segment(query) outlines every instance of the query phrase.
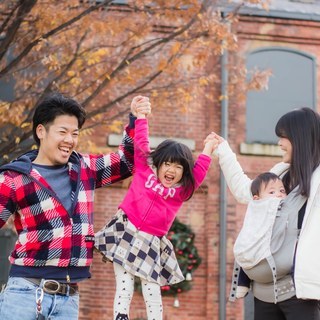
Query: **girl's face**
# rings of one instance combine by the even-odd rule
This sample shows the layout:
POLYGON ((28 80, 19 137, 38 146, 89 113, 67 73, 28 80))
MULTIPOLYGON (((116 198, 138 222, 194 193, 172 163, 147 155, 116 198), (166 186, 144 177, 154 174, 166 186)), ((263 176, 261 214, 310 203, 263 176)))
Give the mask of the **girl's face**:
POLYGON ((183 173, 183 167, 181 164, 174 162, 163 162, 160 166, 157 173, 159 179, 163 186, 168 188, 171 187, 176 184, 182 179, 183 173))
POLYGON ((291 163, 292 157, 292 145, 288 138, 280 138, 278 144, 283 152, 283 154, 282 159, 283 157, 283 162, 287 163, 291 163))

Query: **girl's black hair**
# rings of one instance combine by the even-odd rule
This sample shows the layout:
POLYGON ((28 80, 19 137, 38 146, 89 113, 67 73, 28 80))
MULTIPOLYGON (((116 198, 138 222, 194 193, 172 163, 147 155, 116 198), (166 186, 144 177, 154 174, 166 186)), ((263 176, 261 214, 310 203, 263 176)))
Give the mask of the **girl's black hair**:
POLYGON ((262 190, 261 189, 263 185, 267 185, 270 181, 274 181, 281 180, 279 176, 274 173, 270 172, 265 172, 260 174, 252 181, 251 188, 251 192, 253 196, 260 196, 260 194, 262 190))
POLYGON ((60 93, 51 93, 44 98, 37 106, 33 118, 33 136, 36 143, 40 146, 40 141, 36 133, 37 125, 41 124, 45 126, 54 122, 57 116, 63 115, 67 115, 74 116, 78 119, 78 126, 80 130, 83 125, 86 118, 86 113, 84 109, 78 102, 71 98, 65 96, 60 93))
POLYGON ((300 194, 308 197, 310 194, 310 186, 312 174, 319 165, 320 163, 320 115, 310 108, 303 107, 303 108, 293 110, 287 113, 280 118, 275 128, 275 132, 278 137, 286 138, 291 142, 292 148, 292 154, 289 171, 284 176, 282 180, 288 194, 296 185, 300 194))
POLYGON ((152 165, 156 167, 157 171, 164 162, 173 162, 178 163, 183 166, 183 174, 180 182, 183 188, 184 192, 183 196, 185 201, 189 200, 192 196, 195 190, 195 181, 193 173, 194 161, 191 150, 184 144, 170 139, 167 139, 160 143, 155 150, 150 153, 150 158, 152 165))

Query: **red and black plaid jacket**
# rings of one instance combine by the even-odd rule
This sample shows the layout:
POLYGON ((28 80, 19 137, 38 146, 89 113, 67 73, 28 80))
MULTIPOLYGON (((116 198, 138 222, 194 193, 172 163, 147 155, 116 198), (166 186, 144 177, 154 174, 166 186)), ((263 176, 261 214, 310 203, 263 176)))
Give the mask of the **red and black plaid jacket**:
POLYGON ((117 152, 106 155, 83 155, 73 152, 69 160, 69 173, 71 181, 73 209, 70 216, 46 181, 37 170, 33 169, 31 161, 36 157, 37 151, 29 152, 11 163, 0 168, 0 228, 4 225, 10 216, 14 214, 14 223, 18 234, 18 238, 13 251, 9 258, 11 263, 20 266, 42 267, 46 266, 63 267, 74 267, 89 266, 92 261, 94 240, 93 215, 94 189, 108 185, 128 177, 132 174, 133 166, 133 143, 134 129, 127 125, 123 140, 117 152))

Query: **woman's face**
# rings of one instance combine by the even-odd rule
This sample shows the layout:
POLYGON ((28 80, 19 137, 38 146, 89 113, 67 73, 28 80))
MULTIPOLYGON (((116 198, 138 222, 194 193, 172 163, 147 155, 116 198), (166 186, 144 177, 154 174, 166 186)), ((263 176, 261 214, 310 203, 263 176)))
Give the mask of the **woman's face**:
POLYGON ((283 152, 283 154, 282 159, 283 157, 283 162, 287 163, 291 163, 292 157, 292 145, 288 138, 280 138, 278 144, 283 152))

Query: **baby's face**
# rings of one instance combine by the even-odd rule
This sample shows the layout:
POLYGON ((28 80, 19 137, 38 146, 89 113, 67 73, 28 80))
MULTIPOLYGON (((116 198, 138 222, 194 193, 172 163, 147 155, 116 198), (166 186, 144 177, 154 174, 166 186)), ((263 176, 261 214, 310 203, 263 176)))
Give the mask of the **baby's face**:
POLYGON ((279 179, 275 180, 272 180, 266 184, 261 186, 261 190, 260 192, 259 199, 261 199, 273 197, 283 198, 287 195, 283 184, 281 180, 279 179))

